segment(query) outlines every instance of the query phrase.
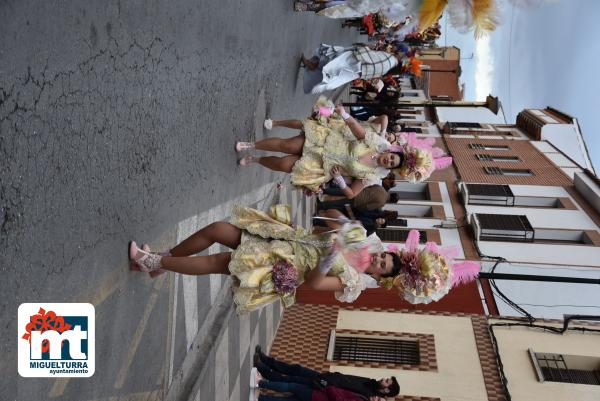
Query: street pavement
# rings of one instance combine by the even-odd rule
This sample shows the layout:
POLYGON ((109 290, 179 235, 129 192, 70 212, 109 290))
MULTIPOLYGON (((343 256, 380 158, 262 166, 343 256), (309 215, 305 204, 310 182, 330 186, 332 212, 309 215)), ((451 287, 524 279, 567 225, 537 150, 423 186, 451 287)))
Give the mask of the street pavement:
POLYGON ((127 270, 127 241, 149 242, 154 249, 166 250, 199 226, 228 217, 234 201, 264 207, 276 196, 284 196, 300 207, 298 222, 308 216, 310 204, 286 185, 276 194, 276 182, 285 182, 285 176, 256 167, 242 169, 236 165, 235 140, 261 139, 264 135, 292 135, 292 131, 265 132, 262 128, 264 117, 299 118, 306 116, 317 96, 303 94, 298 61, 301 52, 310 53, 322 42, 346 45, 360 40, 354 31, 342 30, 338 21, 292 12, 292 0, 200 1, 56 1, 47 2, 0 0, 0 317, 0 400, 147 400, 174 399, 224 400, 246 399, 250 349, 258 342, 268 347, 282 310, 279 305, 239 318, 229 309, 220 310, 230 281, 216 276, 191 278, 168 273, 152 280, 147 275, 127 270), (17 307, 23 302, 89 302, 96 306, 96 374, 90 379, 50 379, 20 378, 17 373, 17 307), (205 350, 204 361, 189 356, 194 349, 205 350), (186 367, 202 368, 195 380, 186 367), (210 328, 204 323, 224 320, 222 325, 210 328))

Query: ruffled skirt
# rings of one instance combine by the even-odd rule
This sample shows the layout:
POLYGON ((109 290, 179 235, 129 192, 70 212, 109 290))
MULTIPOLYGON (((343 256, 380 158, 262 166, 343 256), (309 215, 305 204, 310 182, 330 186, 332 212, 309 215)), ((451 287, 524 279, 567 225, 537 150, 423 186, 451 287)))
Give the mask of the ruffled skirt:
POLYGON ((279 260, 284 260, 292 264, 298 273, 298 286, 302 283, 307 272, 316 267, 319 260, 319 248, 309 243, 314 237, 301 228, 295 229, 258 210, 238 205, 233 210, 231 224, 243 230, 241 242, 237 249, 233 251, 229 269, 232 276, 236 278, 236 283, 234 287, 234 301, 239 314, 250 312, 280 299, 286 308, 295 302, 295 293, 280 294, 276 291, 272 276, 273 267, 279 260))

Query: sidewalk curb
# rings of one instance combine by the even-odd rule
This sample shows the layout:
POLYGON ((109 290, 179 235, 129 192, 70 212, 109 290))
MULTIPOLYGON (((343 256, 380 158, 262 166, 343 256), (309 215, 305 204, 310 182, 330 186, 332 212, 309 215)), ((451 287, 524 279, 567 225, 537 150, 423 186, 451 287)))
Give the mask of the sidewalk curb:
POLYGON ((232 294, 233 281, 230 277, 220 291, 211 309, 195 337, 185 357, 181 367, 174 375, 170 386, 163 401, 172 401, 191 400, 200 389, 200 379, 204 370, 208 368, 207 363, 210 352, 217 344, 227 326, 226 324, 229 320, 235 309, 232 294))

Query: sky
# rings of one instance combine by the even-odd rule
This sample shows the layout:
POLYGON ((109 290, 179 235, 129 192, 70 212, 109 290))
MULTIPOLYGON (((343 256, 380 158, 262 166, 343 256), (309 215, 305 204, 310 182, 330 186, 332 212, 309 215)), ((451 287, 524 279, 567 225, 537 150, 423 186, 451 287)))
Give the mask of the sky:
POLYGON ((523 108, 542 108, 552 106, 578 119, 584 137, 595 169, 600 172, 600 123, 599 117, 600 73, 600 34, 595 31, 600 15, 600 0, 550 0, 533 7, 515 7, 503 0, 498 0, 500 7, 500 25, 494 32, 482 39, 474 40, 472 33, 461 34, 442 20, 443 35, 437 44, 460 47, 461 51, 462 80, 465 84, 465 100, 484 100, 486 95, 490 93, 500 98, 507 121, 513 124, 517 115, 523 108))

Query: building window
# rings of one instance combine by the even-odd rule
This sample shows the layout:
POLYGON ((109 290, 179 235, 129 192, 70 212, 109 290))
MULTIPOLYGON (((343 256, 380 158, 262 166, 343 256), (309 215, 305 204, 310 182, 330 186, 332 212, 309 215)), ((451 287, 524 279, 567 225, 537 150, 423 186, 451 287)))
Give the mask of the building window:
POLYGON ((416 116, 412 115, 401 114, 400 117, 401 120, 408 120, 406 119, 412 120, 416 119, 416 116))
POLYGON ((556 382, 582 384, 595 385, 600 385, 600 370, 598 369, 600 362, 599 358, 591 357, 546 353, 539 353, 529 349, 530 355, 540 383, 546 381, 556 382))
MULTIPOLYGON (((453 100, 453 98, 447 95, 440 95, 436 96, 432 96, 431 99, 432 100, 449 101, 453 100)), ((425 71, 427 71, 426 69, 425 71)))
POLYGON ((417 127, 405 126, 403 127, 401 127, 400 132, 412 132, 421 133, 423 132, 422 128, 417 127))
POLYGON ((392 339, 380 337, 362 337, 336 334, 333 350, 332 360, 337 361, 354 361, 373 362, 389 364, 401 364, 416 365, 420 364, 419 341, 408 340, 392 339))
POLYGON ((572 245, 595 246, 600 246, 600 232, 593 230, 576 230, 544 228, 533 228, 526 215, 483 214, 477 213, 474 216, 475 230, 479 229, 479 240, 484 241, 525 242, 540 244, 572 245))
POLYGON ((387 227, 407 227, 408 223, 409 222, 405 219, 398 218, 394 219, 388 220, 387 225, 387 227))
POLYGON ((468 196, 468 204, 477 205, 487 205, 510 206, 514 206, 515 202, 514 194, 508 185, 470 184, 466 184, 468 196))
POLYGON ((476 157, 478 160, 483 161, 505 162, 517 162, 521 161, 519 157, 517 156, 494 155, 487 154, 477 154, 476 157))
POLYGON ((422 111, 417 109, 401 108, 400 109, 401 113, 409 114, 420 115, 422 114, 422 111))
POLYGON ((461 128, 483 128, 483 126, 479 123, 459 122, 450 122, 448 126, 452 129, 461 128))
POLYGON ((389 193, 390 195, 390 199, 388 203, 396 203, 400 200, 431 200, 431 196, 429 187, 429 183, 418 183, 400 182, 396 182, 396 185, 390 189, 389 193))
POLYGON ((419 95, 419 93, 417 92, 401 92, 401 97, 418 97, 419 95))
POLYGON ((533 172, 528 169, 514 169, 498 167, 484 167, 484 170, 487 174, 492 175, 516 176, 533 176, 533 172))
POLYGON ((394 203, 386 204, 386 210, 390 210, 398 212, 398 216, 406 218, 407 217, 432 218, 445 218, 445 213, 443 205, 422 204, 394 203))
POLYGON ((556 229, 539 228, 535 228, 535 242, 544 244, 571 245, 577 245, 598 246, 598 232, 593 230, 586 231, 582 230, 556 229))
POLYGON ((578 209, 569 198, 546 197, 536 196, 518 196, 514 195, 509 185, 489 184, 467 184, 461 183, 460 186, 466 204, 473 205, 490 205, 511 207, 513 206, 539 208, 552 208, 574 210, 578 209))
POLYGON ((493 145, 477 143, 471 143, 468 145, 470 149, 479 150, 502 151, 509 150, 509 146, 505 145, 493 145))
POLYGON ((482 214, 477 213, 474 217, 479 227, 480 231, 479 239, 482 241, 496 241, 519 242, 533 242, 535 237, 535 233, 533 228, 525 215, 482 214))
MULTIPOLYGON (((376 232, 380 239, 384 242, 406 242, 407 238, 408 238, 409 230, 401 229, 381 228, 376 230, 376 232)), ((419 230, 420 238, 420 243, 427 243, 427 232, 425 231, 419 230)))

